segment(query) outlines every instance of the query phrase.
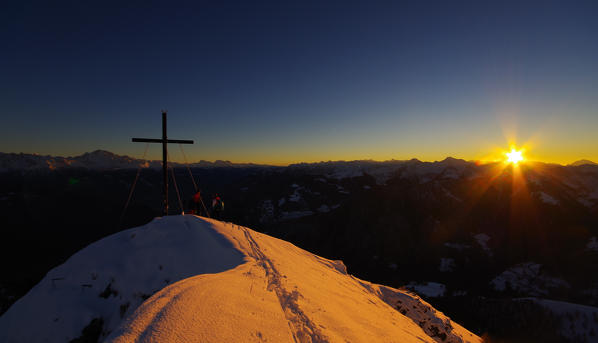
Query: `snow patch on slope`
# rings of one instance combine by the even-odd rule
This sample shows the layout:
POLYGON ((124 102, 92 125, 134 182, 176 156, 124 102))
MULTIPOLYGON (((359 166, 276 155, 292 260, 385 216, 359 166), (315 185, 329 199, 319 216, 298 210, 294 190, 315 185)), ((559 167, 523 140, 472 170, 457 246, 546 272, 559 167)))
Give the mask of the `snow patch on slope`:
POLYGON ((405 287, 417 293, 431 298, 444 296, 446 290, 446 286, 440 283, 433 282, 417 283, 413 282, 405 286, 405 287))
POLYGON ((302 197, 300 193, 298 192, 303 188, 296 184, 292 184, 291 186, 294 190, 294 191, 288 198, 289 201, 294 202, 298 202, 302 200, 302 197))
POLYGON ((326 213, 331 211, 330 207, 325 204, 322 205, 316 210, 321 213, 326 213))
POLYGON ((558 205, 559 203, 559 201, 550 195, 544 192, 539 192, 540 199, 545 203, 551 204, 554 205, 558 205))
POLYGON ((489 256, 493 256, 493 252, 492 251, 488 246, 488 242, 491 238, 490 236, 484 233, 479 233, 481 234, 476 234, 474 237, 480 246, 489 256))
POLYGON ((550 289, 565 287, 570 287, 566 281, 546 275, 541 269, 542 265, 534 262, 528 262, 519 264, 505 271, 490 282, 495 290, 504 291, 509 288, 518 292, 534 296, 547 295, 550 289))
POLYGON ((590 240, 586 246, 586 249, 590 251, 598 251, 598 238, 595 236, 594 236, 590 238, 590 240))
POLYGON ((560 326, 559 330, 562 335, 573 342, 595 342, 598 332, 598 308, 594 307, 553 300, 533 298, 528 298, 550 310, 560 318, 560 326))

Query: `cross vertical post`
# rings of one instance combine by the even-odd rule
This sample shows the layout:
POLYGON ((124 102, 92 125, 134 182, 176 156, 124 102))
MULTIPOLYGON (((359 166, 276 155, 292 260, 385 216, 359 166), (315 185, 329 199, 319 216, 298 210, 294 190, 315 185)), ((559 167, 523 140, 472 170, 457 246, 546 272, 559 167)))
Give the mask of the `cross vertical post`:
POLYGON ((162 140, 163 162, 163 209, 165 217, 168 213, 168 184, 167 151, 167 111, 162 110, 162 140))
POLYGON ((163 156, 162 160, 163 178, 163 213, 165 216, 168 215, 168 211, 169 207, 168 202, 168 156, 167 143, 190 144, 194 144, 193 140, 173 140, 167 138, 167 111, 162 109, 162 139, 142 138, 132 138, 132 142, 160 143, 162 144, 162 148, 163 156))

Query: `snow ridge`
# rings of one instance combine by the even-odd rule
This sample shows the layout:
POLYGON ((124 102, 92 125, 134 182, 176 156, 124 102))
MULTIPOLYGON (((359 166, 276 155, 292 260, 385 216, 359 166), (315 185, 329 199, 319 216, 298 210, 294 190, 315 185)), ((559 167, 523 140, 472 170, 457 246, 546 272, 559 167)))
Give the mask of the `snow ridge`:
POLYGON ((115 343, 140 342, 310 342, 314 343, 335 342, 480 342, 480 338, 460 326, 412 293, 362 281, 348 274, 344 263, 316 256, 287 242, 232 224, 195 216, 186 215, 159 218, 146 225, 121 232, 103 239, 82 250, 54 270, 0 318, 0 342, 65 342, 81 337, 85 327, 95 322, 101 324, 100 341, 115 343))

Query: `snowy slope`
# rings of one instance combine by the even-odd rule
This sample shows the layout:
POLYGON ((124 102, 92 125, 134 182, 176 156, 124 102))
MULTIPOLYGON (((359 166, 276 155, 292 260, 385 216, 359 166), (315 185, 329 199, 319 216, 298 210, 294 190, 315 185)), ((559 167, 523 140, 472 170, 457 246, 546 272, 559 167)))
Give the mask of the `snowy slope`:
POLYGON ((559 330, 561 334, 572 342, 594 342, 597 340, 598 328, 598 308, 589 306, 545 299, 533 298, 525 298, 536 302, 553 312, 560 319, 559 323, 560 325, 559 330))
POLYGON ((54 269, 24 297, 12 306, 0 319, 0 342, 64 342, 79 337, 86 326, 101 319, 102 340, 113 342, 245 342, 257 341, 284 342, 480 342, 479 338, 449 319, 414 294, 360 280, 348 274, 342 262, 324 259, 300 249, 289 243, 235 225, 193 216, 171 216, 157 219, 146 225, 121 232, 96 242, 74 255, 64 264, 54 269))

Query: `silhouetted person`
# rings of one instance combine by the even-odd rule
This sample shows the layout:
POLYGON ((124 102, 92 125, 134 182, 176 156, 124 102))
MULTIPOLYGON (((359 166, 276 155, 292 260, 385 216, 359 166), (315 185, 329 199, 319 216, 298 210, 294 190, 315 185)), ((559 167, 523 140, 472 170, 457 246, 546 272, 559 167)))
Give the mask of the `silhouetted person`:
POLYGON ((188 200, 187 207, 188 211, 185 213, 194 214, 198 214, 195 211, 195 206, 194 202, 193 197, 188 200))
POLYGON ((191 208, 192 214, 199 215, 200 213, 200 208, 201 196, 200 191, 198 191, 193 195, 192 200, 192 210, 191 208))
POLYGON ((224 209, 224 204, 220 197, 217 194, 212 201, 212 218, 220 220, 222 216, 222 213, 224 209))

